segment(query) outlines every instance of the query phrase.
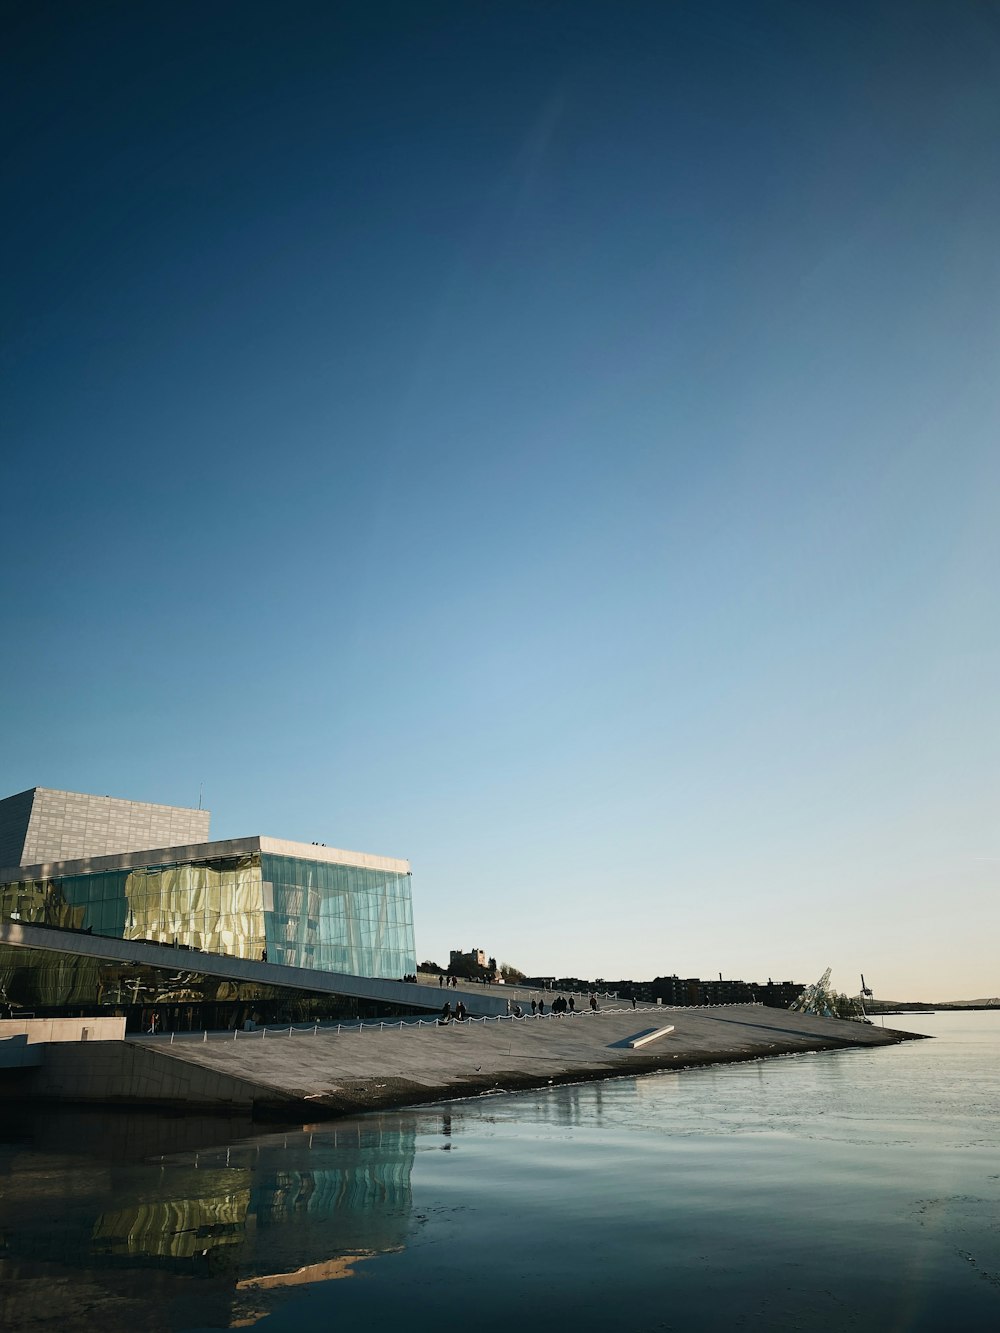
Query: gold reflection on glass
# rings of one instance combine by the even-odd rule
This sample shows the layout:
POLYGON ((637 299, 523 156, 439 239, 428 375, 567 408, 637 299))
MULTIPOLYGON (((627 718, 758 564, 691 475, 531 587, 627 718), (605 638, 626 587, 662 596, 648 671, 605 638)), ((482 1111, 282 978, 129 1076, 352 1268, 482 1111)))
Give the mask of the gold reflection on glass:
POLYGON ((84 925, 85 908, 68 902, 57 883, 47 879, 35 881, 28 880, 0 885, 0 916, 29 924, 45 924, 80 929, 84 925))
MULTIPOLYGON (((157 1030, 185 1032, 213 1028, 242 1028, 248 1018, 254 1023, 279 1021, 300 1024, 359 1016, 356 1000, 335 994, 316 994, 253 980, 239 980, 214 976, 184 965, 197 962, 198 954, 177 950, 175 966, 169 968, 0 944, 0 1003, 11 1005, 15 1013, 71 1010, 120 1014, 127 1017, 129 1030, 149 1031, 154 1006, 157 1010, 157 1030)), ((394 1006, 384 1012, 396 1014, 394 1006)))
POLYGON ((0 1001, 33 1008, 61 1008, 77 1005, 93 1004, 100 991, 102 964, 97 959, 52 953, 46 954, 44 967, 35 951, 0 946, 0 1001))
POLYGON ((249 856, 227 862, 208 862, 132 870, 123 886, 127 903, 124 938, 183 945, 213 953, 252 958, 259 957, 264 943, 264 916, 260 866, 249 856))

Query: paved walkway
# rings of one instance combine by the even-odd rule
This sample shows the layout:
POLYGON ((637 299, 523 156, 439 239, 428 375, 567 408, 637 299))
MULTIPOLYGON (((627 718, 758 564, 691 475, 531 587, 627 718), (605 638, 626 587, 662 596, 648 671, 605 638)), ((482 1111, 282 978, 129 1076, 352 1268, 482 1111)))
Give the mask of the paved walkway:
POLYGON ((257 1112, 294 1118, 306 1111, 325 1116, 516 1088, 816 1050, 895 1044, 906 1035, 878 1027, 754 1006, 634 1009, 614 1001, 597 1013, 481 1022, 365 1025, 332 1030, 227 1034, 207 1039, 139 1039, 130 1044, 156 1054, 167 1100, 171 1067, 183 1080, 189 1101, 203 1097, 202 1087, 216 1090, 207 1097, 241 1105, 249 1101, 257 1112), (670 1024, 675 1030, 635 1051, 627 1044, 637 1037, 670 1024), (211 1076, 206 1085, 196 1071, 211 1076))

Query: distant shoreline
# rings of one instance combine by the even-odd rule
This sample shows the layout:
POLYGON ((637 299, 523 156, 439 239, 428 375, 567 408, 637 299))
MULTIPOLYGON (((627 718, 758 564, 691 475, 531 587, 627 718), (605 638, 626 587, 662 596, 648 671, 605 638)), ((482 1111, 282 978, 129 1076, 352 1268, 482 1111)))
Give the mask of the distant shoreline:
POLYGON ((891 1009, 884 1009, 880 1008, 869 1010, 869 1017, 886 1017, 905 1014, 930 1014, 940 1012, 987 1012, 994 1011, 1000 1014, 1000 1005, 985 1003, 962 1003, 956 1002, 937 1004, 902 1004, 891 1009))

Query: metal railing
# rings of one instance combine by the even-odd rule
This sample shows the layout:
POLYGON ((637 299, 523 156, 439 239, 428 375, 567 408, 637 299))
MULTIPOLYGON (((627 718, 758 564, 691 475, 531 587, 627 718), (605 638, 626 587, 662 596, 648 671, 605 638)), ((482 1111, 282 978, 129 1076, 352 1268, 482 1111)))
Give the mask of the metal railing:
POLYGON ((453 1015, 446 1020, 441 1017, 419 1018, 330 1023, 264 1025, 227 1031, 208 1031, 129 1034, 130 1040, 155 1041, 171 1045, 178 1041, 232 1041, 317 1035, 321 1032, 337 1036, 353 1034, 363 1035, 365 1031, 380 1031, 443 1027, 448 1028, 468 1028, 475 1024, 527 1023, 540 1020, 590 1018, 602 1015, 629 1013, 661 1013, 667 1009, 709 1009, 763 1007, 762 1002, 752 1002, 694 1006, 642 1005, 592 1009, 588 1007, 560 1012, 529 1013, 474 1016, 470 1014, 461 1020, 453 1015))
MULTIPOLYGON (((131 1040, 154 1041, 172 1045, 176 1042, 195 1041, 199 1042, 248 1040, 298 1036, 315 1036, 321 1033, 339 1036, 365 1032, 443 1027, 450 1028, 470 1027, 475 1024, 532 1022, 539 1020, 592 1017, 602 1014, 621 1013, 624 1009, 592 1009, 587 1008, 559 1013, 547 1012, 533 1014, 469 1015, 462 1019, 452 1016, 446 1020, 438 1017, 330 1023, 263 1025, 251 1029, 239 1028, 220 1032, 207 1030, 184 1032, 130 1034, 131 1040)), ((647 1008, 639 1007, 636 1012, 646 1012, 647 1008)), ((647 1007, 650 1012, 660 1007, 647 1007)))

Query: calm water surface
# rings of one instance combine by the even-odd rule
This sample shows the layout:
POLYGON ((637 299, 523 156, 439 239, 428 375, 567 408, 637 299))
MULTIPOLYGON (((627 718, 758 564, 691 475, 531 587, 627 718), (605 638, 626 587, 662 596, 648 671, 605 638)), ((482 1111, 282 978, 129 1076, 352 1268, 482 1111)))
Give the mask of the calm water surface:
POLYGON ((262 1136, 246 1124, 60 1112, 0 1127, 0 1323, 7 1329, 195 1330, 254 1325, 266 1333, 318 1329, 507 1330, 513 1325, 574 1330, 980 1330, 1000 1327, 1000 1012, 909 1016, 896 1024, 937 1038, 884 1050, 834 1052, 466 1102, 262 1136))

